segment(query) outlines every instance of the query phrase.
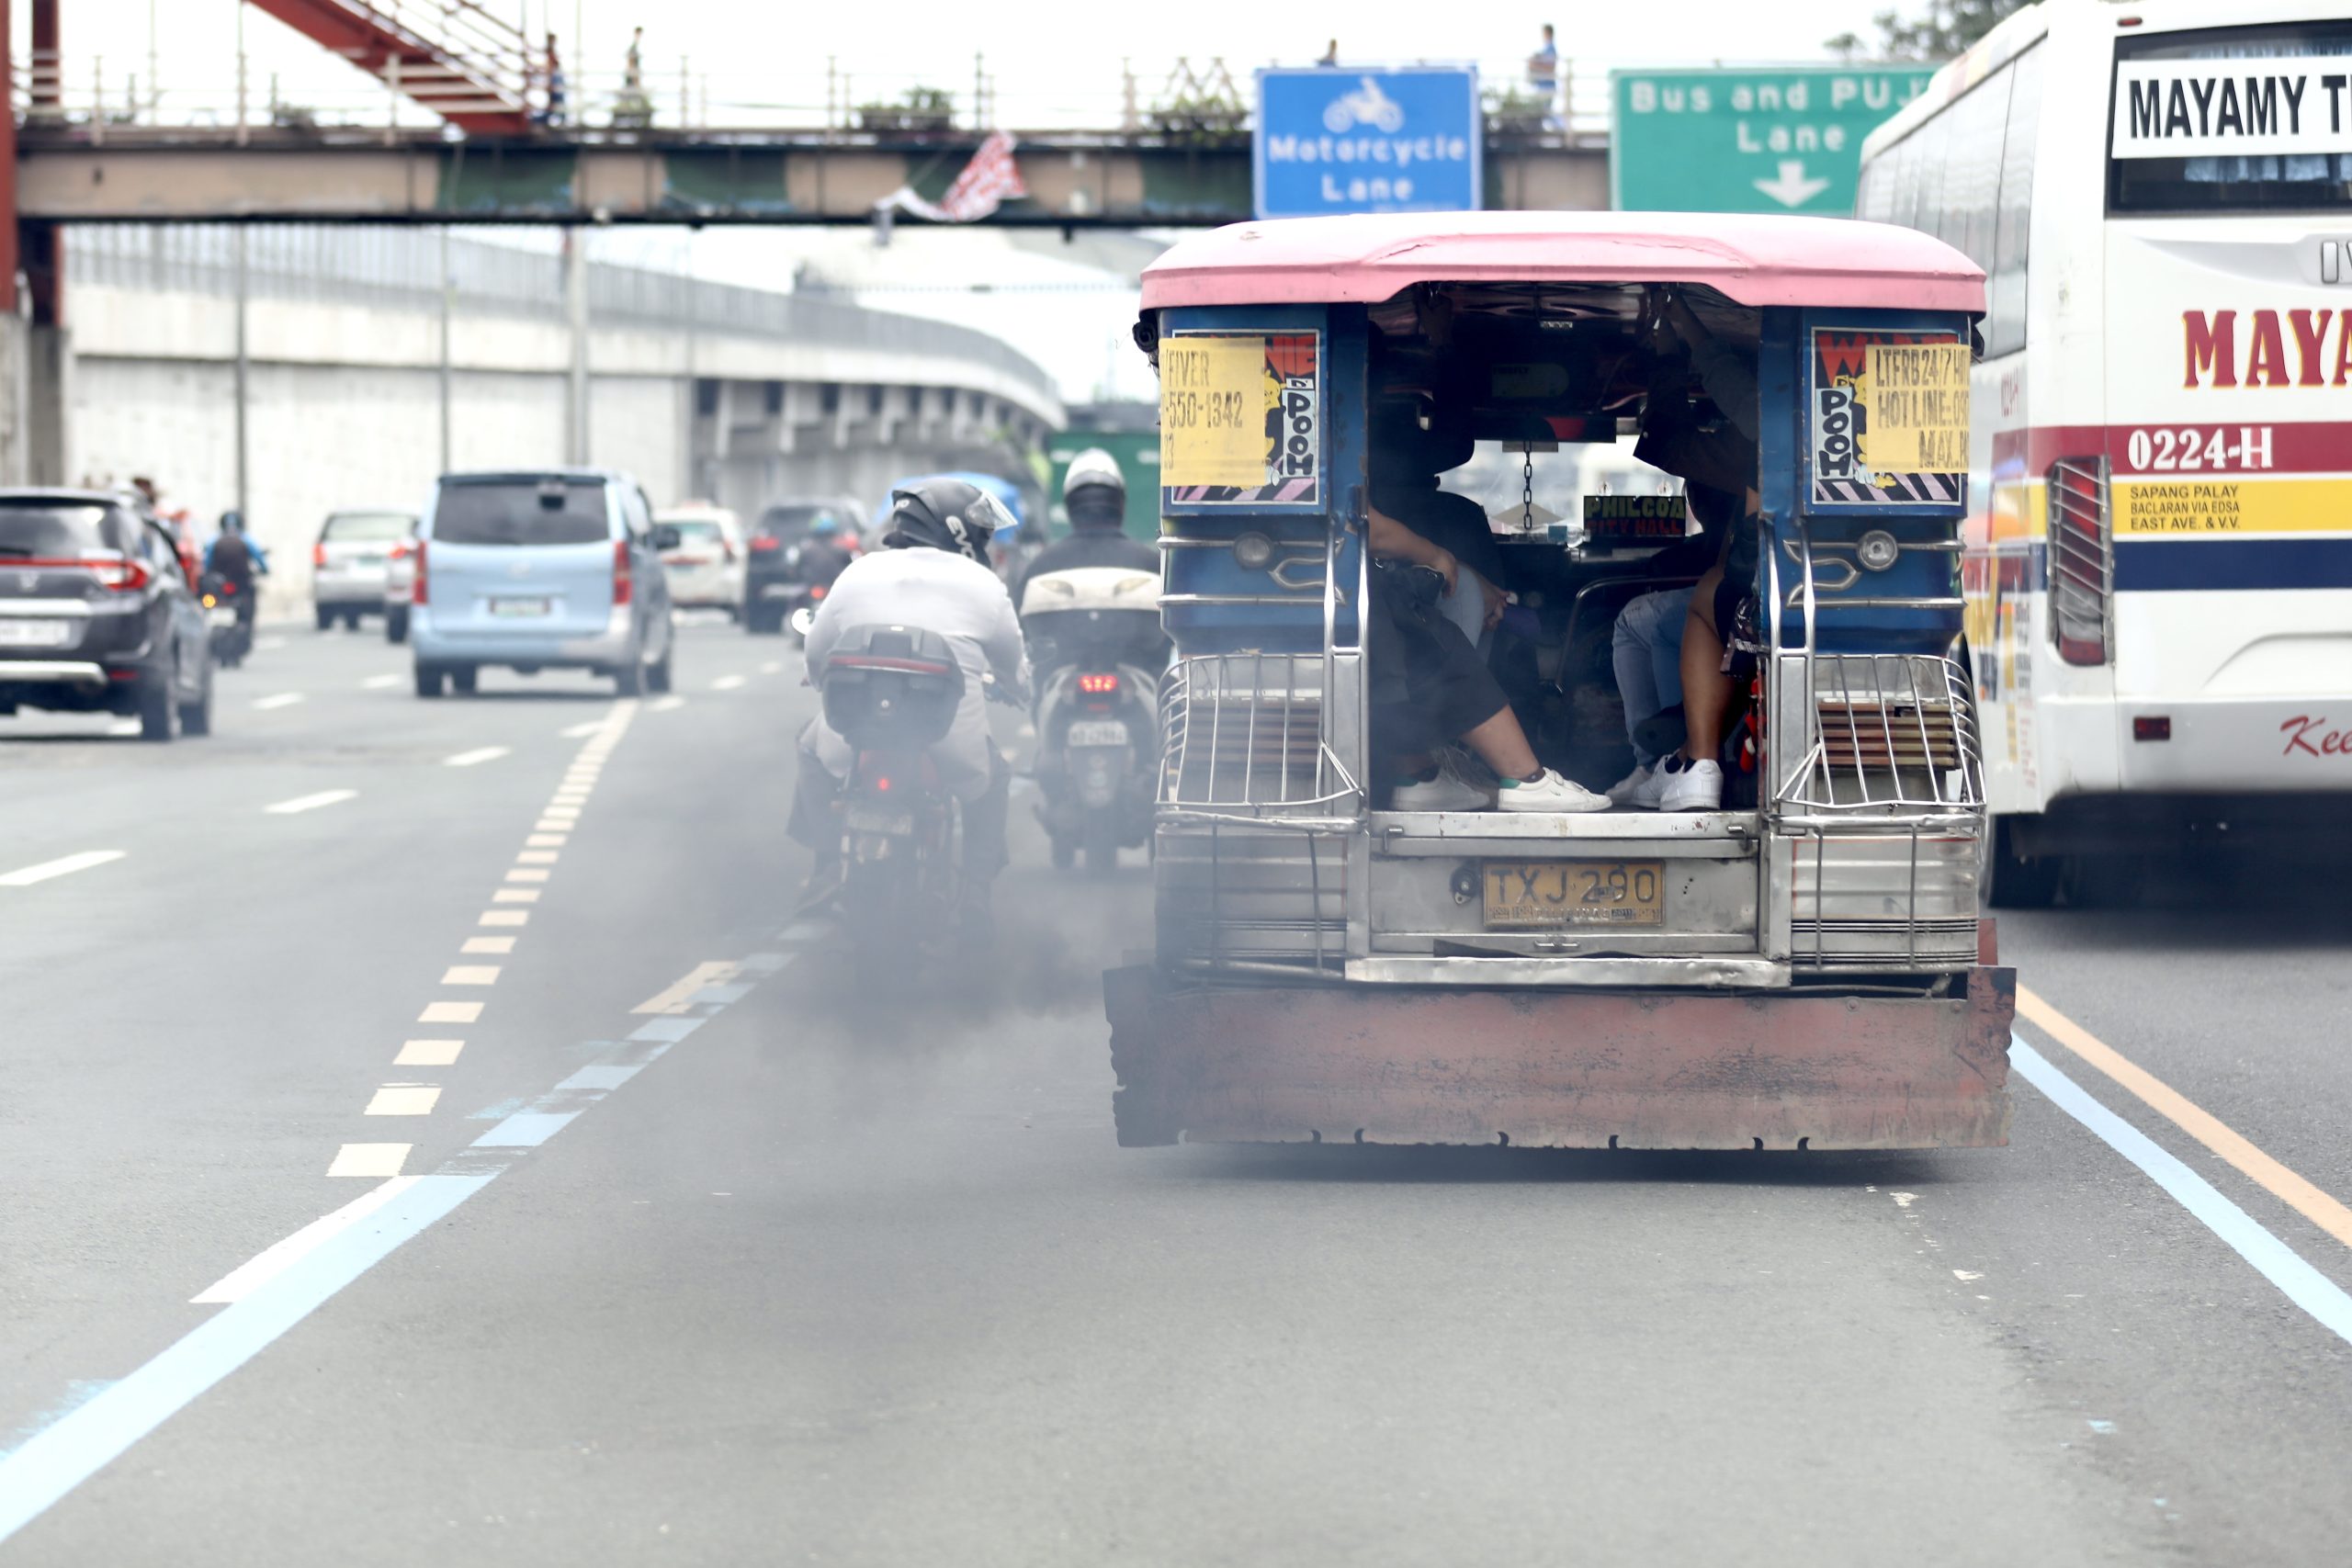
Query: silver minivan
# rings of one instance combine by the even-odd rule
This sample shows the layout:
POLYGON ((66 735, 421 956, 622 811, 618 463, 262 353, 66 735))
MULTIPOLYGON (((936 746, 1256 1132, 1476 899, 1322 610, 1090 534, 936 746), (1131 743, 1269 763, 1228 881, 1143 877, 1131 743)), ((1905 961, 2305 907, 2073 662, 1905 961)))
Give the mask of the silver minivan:
POLYGON ((410 631, 418 695, 439 696, 446 684, 470 694, 481 665, 504 666, 527 674, 549 668, 586 669, 612 676, 621 695, 670 690, 674 637, 661 552, 677 543, 673 531, 655 526, 643 491, 633 478, 618 471, 564 468, 445 475, 418 526, 410 631))

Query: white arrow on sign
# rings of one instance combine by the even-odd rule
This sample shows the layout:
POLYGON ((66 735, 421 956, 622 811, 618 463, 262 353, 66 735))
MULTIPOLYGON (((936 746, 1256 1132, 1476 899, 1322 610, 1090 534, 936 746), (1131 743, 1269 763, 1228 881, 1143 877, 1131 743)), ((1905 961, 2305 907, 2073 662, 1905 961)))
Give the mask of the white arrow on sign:
POLYGON ((1803 160, 1783 160, 1779 163, 1777 177, 1770 179, 1757 179, 1751 182, 1756 188, 1785 206, 1793 209, 1799 207, 1829 186, 1831 180, 1825 178, 1807 178, 1803 160))

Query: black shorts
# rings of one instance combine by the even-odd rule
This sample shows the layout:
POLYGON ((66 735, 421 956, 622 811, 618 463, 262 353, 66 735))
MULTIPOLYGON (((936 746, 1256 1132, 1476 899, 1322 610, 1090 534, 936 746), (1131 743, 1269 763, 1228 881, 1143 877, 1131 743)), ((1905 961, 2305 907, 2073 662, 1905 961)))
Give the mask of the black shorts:
POLYGON ((1509 707, 1507 696, 1474 645, 1428 601, 1401 590, 1394 568, 1373 572, 1373 613, 1368 653, 1373 684, 1372 718, 1374 749, 1395 755, 1432 751, 1483 724, 1509 707))

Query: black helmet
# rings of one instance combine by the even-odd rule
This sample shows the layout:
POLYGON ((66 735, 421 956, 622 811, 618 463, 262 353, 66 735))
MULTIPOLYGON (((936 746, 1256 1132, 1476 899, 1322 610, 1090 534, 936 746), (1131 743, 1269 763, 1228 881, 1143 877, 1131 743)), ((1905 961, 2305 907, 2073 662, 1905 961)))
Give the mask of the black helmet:
POLYGON ((1012 521, 994 496, 963 480, 933 478, 892 492, 893 506, 883 542, 889 548, 928 547, 958 553, 988 565, 988 547, 994 533, 1012 521))

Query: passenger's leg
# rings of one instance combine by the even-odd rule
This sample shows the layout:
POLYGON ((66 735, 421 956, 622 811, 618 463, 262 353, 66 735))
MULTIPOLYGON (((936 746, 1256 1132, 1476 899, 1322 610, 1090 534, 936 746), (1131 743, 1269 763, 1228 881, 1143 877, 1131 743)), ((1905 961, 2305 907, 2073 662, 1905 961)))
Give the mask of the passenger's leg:
POLYGON ((1504 780, 1531 781, 1544 773, 1513 711, 1507 705, 1493 715, 1459 737, 1504 780))
POLYGON ((1628 735, 1638 766, 1646 767, 1657 760, 1643 750, 1636 727, 1662 708, 1656 676, 1656 637, 1659 593, 1645 593, 1630 600, 1618 616, 1612 632, 1611 662, 1628 735))
POLYGON ((1732 682, 1722 671, 1724 642, 1713 621, 1714 587, 1722 576, 1720 568, 1711 569, 1694 591, 1685 620, 1679 660, 1687 733, 1681 755, 1693 760, 1717 760, 1723 743, 1724 720, 1732 700, 1732 682))

